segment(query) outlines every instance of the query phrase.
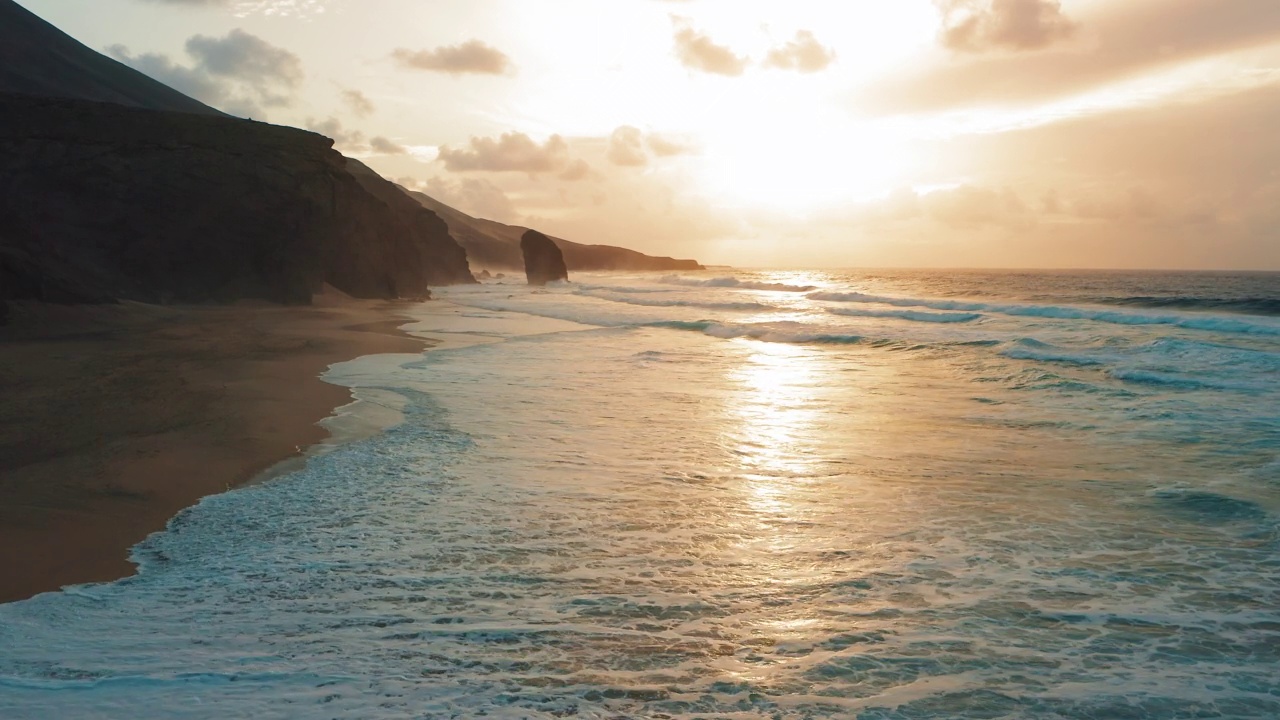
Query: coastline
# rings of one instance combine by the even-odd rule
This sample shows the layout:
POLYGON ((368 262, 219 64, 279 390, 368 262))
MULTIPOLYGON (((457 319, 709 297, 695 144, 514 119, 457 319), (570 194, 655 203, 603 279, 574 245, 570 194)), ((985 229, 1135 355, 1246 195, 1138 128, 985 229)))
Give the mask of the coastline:
POLYGON ((354 389, 321 378, 331 365, 367 355, 419 352, 432 343, 397 329, 414 321, 403 312, 409 302, 361 301, 326 293, 310 306, 288 307, 255 303, 226 306, 155 306, 132 303, 98 306, 61 306, 19 302, 11 307, 10 323, 0 331, 0 455, 0 603, 20 600, 68 585, 124 579, 137 571, 128 558, 130 548, 203 497, 291 471, 314 449, 351 440, 377 428, 341 428, 341 411, 360 399, 354 389))

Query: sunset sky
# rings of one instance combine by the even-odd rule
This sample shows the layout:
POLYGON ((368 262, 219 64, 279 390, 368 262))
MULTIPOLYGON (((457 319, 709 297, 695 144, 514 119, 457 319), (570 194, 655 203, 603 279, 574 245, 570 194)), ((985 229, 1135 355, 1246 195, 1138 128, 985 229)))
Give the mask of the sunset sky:
POLYGON ((1280 3, 1273 0, 614 0, 17 0, 79 40, 222 110, 271 122, 315 129, 387 176, 475 215, 529 226, 579 242, 617 244, 648 252, 734 265, 1280 269, 1280 3))

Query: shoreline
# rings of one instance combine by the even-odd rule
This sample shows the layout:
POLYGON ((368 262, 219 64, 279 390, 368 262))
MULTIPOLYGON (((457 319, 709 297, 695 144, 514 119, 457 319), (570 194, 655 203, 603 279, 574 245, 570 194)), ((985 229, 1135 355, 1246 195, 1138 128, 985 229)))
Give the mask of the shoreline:
POLYGON ((226 306, 155 306, 133 303, 99 306, 62 306, 31 303, 11 304, 10 324, 0 331, 0 449, 0 603, 21 600, 70 585, 121 580, 138 572, 128 557, 132 547, 203 497, 277 477, 301 466, 310 455, 377 431, 378 422, 355 426, 343 422, 362 401, 359 390, 327 378, 330 366, 370 355, 420 352, 434 343, 398 329, 414 322, 407 301, 366 301, 321 294, 311 306, 289 307, 255 303, 226 306))

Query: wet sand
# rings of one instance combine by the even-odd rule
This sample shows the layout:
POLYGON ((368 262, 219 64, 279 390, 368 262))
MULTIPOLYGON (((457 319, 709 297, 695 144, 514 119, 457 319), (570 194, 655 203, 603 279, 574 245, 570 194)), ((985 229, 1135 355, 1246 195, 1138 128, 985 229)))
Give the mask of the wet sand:
POLYGON ((351 391, 318 378, 330 364, 369 354, 421 351, 425 343, 395 329, 410 320, 396 318, 396 304, 322 296, 314 306, 159 307, 132 303, 110 306, 58 306, 20 303, 12 306, 9 326, 0 326, 0 602, 14 601, 70 584, 118 579, 134 572, 128 549, 202 497, 243 484, 328 436, 317 423, 351 400, 351 391))

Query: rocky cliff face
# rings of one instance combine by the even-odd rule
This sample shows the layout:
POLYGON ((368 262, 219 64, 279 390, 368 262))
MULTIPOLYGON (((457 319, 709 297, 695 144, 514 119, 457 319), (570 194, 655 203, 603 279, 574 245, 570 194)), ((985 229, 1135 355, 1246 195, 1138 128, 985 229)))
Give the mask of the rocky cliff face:
POLYGON ((280 302, 305 302, 326 282, 358 298, 424 295, 428 284, 474 282, 464 252, 449 235, 445 223, 431 211, 385 200, 390 182, 354 177, 329 139, 309 132, 216 116, 135 109, 112 104, 0 94, 0 298, 33 298, 57 301, 96 301, 119 297, 150 302, 194 302, 257 298, 280 302))
POLYGON ((529 230, 523 235, 520 243, 527 280, 530 285, 543 286, 550 282, 568 279, 566 264, 562 252, 550 238, 534 230, 529 230))
POLYGON ((385 204, 390 211, 413 226, 426 257, 433 261, 426 264, 427 280, 432 285, 444 285, 476 282, 469 268, 468 256, 465 250, 450 233, 447 225, 438 214, 424 207, 405 194, 400 186, 393 183, 358 161, 343 157, 345 168, 366 191, 385 204))
MULTIPOLYGON (((422 193, 404 190, 417 202, 437 213, 447 224, 451 233, 466 250, 472 265, 479 268, 499 268, 518 269, 524 266, 519 242, 528 228, 471 217, 422 193)), ((597 271, 672 271, 705 269, 695 260, 646 255, 630 249, 604 245, 586 245, 551 236, 552 241, 562 251, 568 269, 576 272, 597 271)))

